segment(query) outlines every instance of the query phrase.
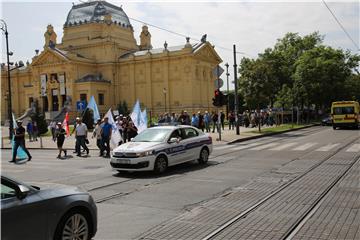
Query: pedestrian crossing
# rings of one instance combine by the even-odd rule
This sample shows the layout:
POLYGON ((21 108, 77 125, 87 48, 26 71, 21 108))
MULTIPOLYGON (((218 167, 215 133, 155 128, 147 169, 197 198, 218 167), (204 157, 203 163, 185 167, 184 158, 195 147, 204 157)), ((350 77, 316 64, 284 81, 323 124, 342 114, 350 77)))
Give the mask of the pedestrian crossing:
MULTIPOLYGON (((342 145, 341 143, 330 143, 323 145, 320 144, 322 143, 314 142, 301 143, 297 142, 281 143, 271 142, 255 142, 246 144, 242 143, 240 144, 214 145, 213 147, 214 151, 223 150, 236 151, 241 150, 258 151, 262 150, 277 151, 306 151, 311 150, 321 152, 335 151, 339 149, 342 145)), ((346 153, 347 152, 360 153, 360 143, 355 143, 344 149, 346 153)))

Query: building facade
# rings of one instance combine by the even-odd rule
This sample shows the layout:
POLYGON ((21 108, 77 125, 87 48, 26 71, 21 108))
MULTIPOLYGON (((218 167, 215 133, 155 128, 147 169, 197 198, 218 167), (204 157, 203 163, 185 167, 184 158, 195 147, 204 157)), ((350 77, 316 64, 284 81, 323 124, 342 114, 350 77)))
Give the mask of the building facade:
MULTIPOLYGON (((161 112, 200 111, 213 109, 212 98, 214 94, 215 68, 222 60, 209 42, 204 39, 199 43, 191 44, 188 38, 184 40, 184 45, 168 47, 165 41, 163 48, 153 49, 151 42, 151 35, 147 26, 143 26, 140 38, 140 45, 136 41, 132 25, 123 9, 104 1, 91 1, 73 6, 68 15, 63 30, 63 37, 61 42, 57 43, 57 36, 52 26, 48 26, 44 35, 44 49, 33 57, 32 61, 21 68, 11 71, 12 108, 17 117, 22 114, 31 106, 33 102, 37 102, 42 111, 46 112, 48 118, 54 116, 65 106, 70 106, 71 116, 75 116, 80 103, 89 101, 90 97, 94 96, 101 113, 105 113, 109 108, 116 109, 119 104, 125 101, 131 108, 138 98, 142 106, 156 114, 161 112)), ((7 74, 7 67, 3 64, 1 68, 1 110, 2 122, 7 118, 7 101, 8 97, 7 74)))

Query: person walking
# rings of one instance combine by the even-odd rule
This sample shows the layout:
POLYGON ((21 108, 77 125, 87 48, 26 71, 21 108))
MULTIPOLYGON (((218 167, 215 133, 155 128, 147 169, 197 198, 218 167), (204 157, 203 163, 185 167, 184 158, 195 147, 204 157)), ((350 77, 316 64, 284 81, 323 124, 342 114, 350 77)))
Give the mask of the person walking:
POLYGON ((55 133, 56 127, 56 122, 54 121, 52 121, 49 126, 52 136, 52 139, 55 143, 56 139, 55 133))
POLYGON ((123 140, 123 116, 121 113, 116 119, 116 125, 121 137, 121 139, 118 144, 119 145, 121 145, 123 142, 122 138, 123 140))
POLYGON ((103 155, 103 151, 106 150, 106 155, 105 157, 109 158, 110 156, 110 141, 112 133, 112 126, 108 121, 108 117, 106 117, 104 118, 104 122, 101 126, 101 138, 102 146, 101 155, 103 155))
POLYGON ((131 139, 138 135, 138 130, 137 128, 132 121, 129 121, 128 125, 127 126, 127 140, 130 141, 131 141, 131 139))
POLYGON ((59 151, 59 153, 57 157, 58 158, 60 159, 61 157, 61 152, 64 152, 64 157, 68 156, 67 155, 67 150, 64 150, 63 147, 64 142, 66 133, 65 129, 62 127, 62 123, 60 122, 59 122, 57 124, 57 129, 55 134, 57 142, 57 146, 59 151))
POLYGON ((206 132, 210 132, 210 128, 211 118, 210 113, 209 115, 208 111, 205 111, 204 120, 204 121, 206 132))
POLYGON ((222 110, 220 113, 220 117, 222 130, 224 130, 224 127, 225 115, 222 110))
POLYGON ((102 123, 101 119, 98 119, 95 127, 93 131, 93 133, 92 138, 96 137, 96 144, 100 151, 99 156, 102 156, 103 154, 103 149, 101 133, 102 127, 102 123))
POLYGON ((202 132, 204 132, 204 128, 205 126, 204 121, 204 117, 201 113, 201 111, 198 111, 198 116, 197 114, 199 121, 198 128, 202 130, 202 132))
POLYGON ((198 128, 199 126, 199 120, 198 116, 194 113, 193 112, 191 122, 191 126, 198 128))
POLYGON ((87 146, 86 147, 87 134, 88 130, 86 124, 82 123, 81 119, 79 118, 77 118, 77 122, 75 130, 76 146, 76 151, 77 155, 75 156, 81 156, 80 146, 81 147, 83 147, 88 155, 89 154, 89 150, 87 146))
POLYGON ((22 127, 22 121, 18 121, 17 123, 18 127, 15 129, 14 130, 14 147, 12 156, 12 160, 8 162, 12 162, 16 163, 16 160, 17 150, 20 146, 28 156, 28 161, 31 161, 32 157, 25 145, 25 129, 26 128, 22 127))
POLYGON ((26 127, 27 132, 29 137, 29 141, 32 142, 33 140, 32 141, 33 131, 33 126, 31 121, 29 121, 26 127))
POLYGON ((233 130, 234 129, 235 121, 235 115, 233 111, 232 111, 228 114, 229 126, 229 130, 233 130))
POLYGON ((215 126, 216 128, 219 132, 218 126, 217 128, 218 119, 218 115, 217 113, 213 111, 212 114, 211 119, 212 117, 213 127, 212 133, 216 132, 215 131, 215 126))
POLYGON ((36 121, 35 120, 32 124, 33 128, 32 130, 33 136, 32 135, 33 141, 38 141, 37 136, 38 138, 38 131, 39 133, 38 128, 36 121))

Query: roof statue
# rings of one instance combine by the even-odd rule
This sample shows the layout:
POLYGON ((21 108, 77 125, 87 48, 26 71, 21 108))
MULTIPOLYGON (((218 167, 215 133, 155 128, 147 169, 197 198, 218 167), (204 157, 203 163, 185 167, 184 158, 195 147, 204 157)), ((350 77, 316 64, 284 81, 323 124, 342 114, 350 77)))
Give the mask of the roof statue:
POLYGON ((204 34, 201 39, 201 42, 204 43, 207 41, 206 37, 207 39, 207 34, 204 34))
POLYGON ((47 27, 47 31, 44 34, 45 39, 45 43, 44 48, 49 47, 54 48, 56 44, 57 36, 57 35, 54 31, 53 27, 50 23, 47 27))

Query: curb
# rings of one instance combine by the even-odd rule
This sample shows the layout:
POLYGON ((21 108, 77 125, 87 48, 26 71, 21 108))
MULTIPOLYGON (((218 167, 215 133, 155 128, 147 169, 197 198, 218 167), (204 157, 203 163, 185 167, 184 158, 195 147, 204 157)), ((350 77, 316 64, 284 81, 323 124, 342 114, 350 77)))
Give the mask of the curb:
POLYGON ((320 124, 312 124, 307 126, 291 129, 290 129, 278 132, 268 133, 255 136, 248 137, 237 139, 234 140, 227 143, 228 144, 232 144, 247 141, 264 137, 266 137, 281 134, 289 132, 295 131, 312 127, 316 126, 320 126, 320 124))

